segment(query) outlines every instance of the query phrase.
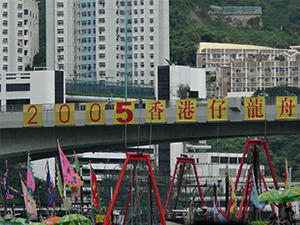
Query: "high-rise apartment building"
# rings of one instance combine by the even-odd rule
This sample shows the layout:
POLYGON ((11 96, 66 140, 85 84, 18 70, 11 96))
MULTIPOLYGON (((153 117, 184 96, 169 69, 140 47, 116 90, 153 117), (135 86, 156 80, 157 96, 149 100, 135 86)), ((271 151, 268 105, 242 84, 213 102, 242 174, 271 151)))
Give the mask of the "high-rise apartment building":
POLYGON ((33 57, 38 53, 39 49, 39 19, 38 2, 35 0, 2 0, 0 4, 0 17, 2 22, 0 25, 1 34, 0 48, 2 53, 0 59, 1 66, 0 69, 2 72, 9 71, 7 72, 16 71, 24 71, 26 66, 28 65, 32 66, 33 61, 33 57))
POLYGON ((47 67, 54 69, 64 70, 66 78, 70 78, 97 81, 102 80, 116 82, 124 82, 126 71, 128 75, 128 82, 140 84, 154 84, 155 69, 158 65, 165 64, 165 58, 169 58, 169 0, 47 0, 46 5, 47 51, 47 67))

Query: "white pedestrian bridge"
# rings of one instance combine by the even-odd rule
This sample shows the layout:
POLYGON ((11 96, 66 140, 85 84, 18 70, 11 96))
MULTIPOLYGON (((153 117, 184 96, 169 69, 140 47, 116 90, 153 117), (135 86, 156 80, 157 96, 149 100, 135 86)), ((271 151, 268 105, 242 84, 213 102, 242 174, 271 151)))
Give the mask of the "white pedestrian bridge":
POLYGON ((11 158, 15 161, 25 161, 28 150, 33 160, 50 157, 58 156, 57 140, 59 140, 62 148, 65 154, 72 154, 74 149, 76 153, 89 152, 95 152, 110 149, 122 148, 132 146, 176 142, 214 139, 219 138, 242 137, 250 136, 251 137, 290 134, 300 134, 300 104, 297 104, 297 118, 280 120, 276 119, 276 104, 266 104, 265 109, 265 120, 244 121, 244 107, 241 103, 240 99, 228 99, 228 121, 208 122, 207 115, 207 107, 206 102, 198 102, 196 109, 196 122, 176 122, 176 109, 172 107, 166 108, 166 121, 163 123, 145 123, 145 108, 136 108, 134 111, 135 124, 117 125, 114 124, 114 110, 105 110, 105 123, 98 125, 86 125, 86 113, 84 107, 77 107, 74 112, 74 125, 70 126, 57 126, 55 120, 55 113, 54 106, 43 105, 42 119, 43 121, 42 126, 32 127, 24 127, 23 118, 23 112, 10 112, 3 110, 0 113, 0 158, 11 158))

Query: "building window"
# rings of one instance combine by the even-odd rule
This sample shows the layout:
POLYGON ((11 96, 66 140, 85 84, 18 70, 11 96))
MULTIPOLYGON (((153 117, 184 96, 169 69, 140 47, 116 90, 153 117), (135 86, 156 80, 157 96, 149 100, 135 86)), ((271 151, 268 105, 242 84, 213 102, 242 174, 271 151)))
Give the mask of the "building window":
POLYGON ((62 11, 58 11, 57 14, 58 17, 60 17, 64 16, 64 12, 62 11))
POLYGON ((99 50, 105 50, 105 45, 99 45, 99 50))
POLYGON ((220 157, 220 163, 226 163, 227 165, 228 161, 228 157, 220 157))
POLYGON ((211 163, 219 163, 219 157, 217 156, 211 156, 211 163))
POLYGON ((26 84, 6 84, 6 92, 21 91, 30 91, 30 84, 28 83, 26 84))
POLYGON ((3 3, 2 7, 5 8, 9 7, 8 6, 8 3, 3 3))
POLYGON ((64 7, 64 3, 62 2, 58 2, 57 4, 57 8, 63 8, 64 7))
POLYGON ((57 39, 58 41, 58 43, 63 43, 64 42, 64 38, 61 37, 57 39))
POLYGON ((64 34, 64 29, 59 29, 57 30, 58 34, 64 34))
POLYGON ((105 62, 99 62, 99 67, 103 68, 104 66, 105 68, 105 62))
POLYGON ((150 50, 154 50, 154 45, 150 45, 150 50))
POLYGON ((230 159, 230 164, 237 164, 237 158, 235 157, 230 157, 229 161, 230 159))
POLYGON ((3 47, 3 53, 8 53, 8 48, 7 47, 3 47))
POLYGON ((6 44, 8 43, 8 38, 3 38, 3 43, 6 44))
POLYGON ((143 32, 144 32, 144 27, 140 27, 140 31, 143 32))
POLYGON ((154 10, 153 12, 153 9, 150 9, 150 14, 153 14, 154 10))
POLYGON ((141 80, 141 84, 144 84, 144 80, 141 80))
POLYGON ((24 11, 24 15, 28 15, 28 9, 25 9, 24 11))
MULTIPOLYGON (((17 17, 21 19, 23 16, 22 15, 24 14, 20 13, 19 13, 18 12, 17 17)), ((24 22, 25 22, 25 21, 24 20, 24 22)), ((25 25, 26 25, 26 24, 25 23, 25 25)))
MULTIPOLYGON (((8 12, 3 12, 2 16, 4 17, 8 17, 8 12)), ((19 14, 18 13, 18 15, 19 15, 19 14)))
POLYGON ((140 9, 140 14, 144 14, 144 9, 140 9))
POLYGON ((3 24, 2 22, 3 26, 8 26, 8 21, 7 20, 3 20, 3 24))
POLYGON ((141 76, 144 76, 144 71, 141 71, 141 76))
POLYGON ((150 32, 154 32, 154 27, 150 27, 150 32))
POLYGON ((150 41, 154 41, 154 36, 150 36, 150 41))
POLYGON ((64 25, 64 21, 63 20, 59 20, 57 21, 58 25, 64 25))
POLYGON ((141 50, 144 50, 144 45, 139 46, 141 47, 141 50))
POLYGON ((153 59, 154 58, 154 54, 152 53, 150 53, 150 58, 153 59))

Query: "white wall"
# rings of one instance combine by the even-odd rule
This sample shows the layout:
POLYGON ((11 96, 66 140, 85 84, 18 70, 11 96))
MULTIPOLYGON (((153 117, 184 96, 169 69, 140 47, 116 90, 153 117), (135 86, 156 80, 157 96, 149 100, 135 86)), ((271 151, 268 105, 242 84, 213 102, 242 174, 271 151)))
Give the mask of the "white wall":
POLYGON ((198 98, 206 98, 206 70, 203 68, 190 68, 189 66, 185 66, 171 65, 170 68, 170 100, 180 99, 177 96, 177 91, 180 84, 187 84, 191 87, 191 91, 198 91, 198 98))
POLYGON ((1 90, 0 95, 1 101, 1 105, 6 105, 6 99, 20 99, 29 98, 31 104, 51 104, 55 103, 55 70, 41 70, 39 71, 34 71, 14 72, 10 72, 5 74, 1 80, 1 90), (30 91, 22 91, 6 92, 6 84, 24 84, 26 83, 30 83, 30 91), (16 78, 7 80, 6 77, 7 74, 11 75, 10 78, 16 78), (29 79, 20 79, 25 77, 29 79))

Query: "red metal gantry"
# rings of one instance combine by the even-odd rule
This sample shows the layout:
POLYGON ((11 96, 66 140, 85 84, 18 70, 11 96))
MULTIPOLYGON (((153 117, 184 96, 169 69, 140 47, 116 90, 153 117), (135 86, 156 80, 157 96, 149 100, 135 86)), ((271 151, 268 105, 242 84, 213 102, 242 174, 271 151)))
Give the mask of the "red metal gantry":
MULTIPOLYGON (((146 161, 148 166, 151 179, 159 211, 161 219, 161 223, 162 225, 166 225, 165 217, 163 211, 158 191, 151 164, 150 159, 150 155, 145 153, 141 153, 137 152, 139 153, 126 153, 127 156, 122 169, 113 195, 112 200, 108 209, 106 218, 104 222, 104 225, 110 225, 111 223, 110 218, 113 211, 113 208, 117 198, 122 181, 129 161, 131 160, 135 161, 135 165, 136 167, 138 161, 146 161)), ((129 200, 131 196, 131 192, 135 175, 134 171, 133 174, 130 191, 129 193, 124 220, 124 225, 125 225, 128 211, 129 204, 129 200)))
POLYGON ((193 165, 196 178, 198 187, 198 190, 200 195, 202 206, 204 206, 204 203, 202 194, 199 181, 197 172, 195 164, 195 159, 193 158, 182 157, 178 157, 173 176, 171 184, 169 191, 168 196, 164 210, 164 216, 166 216, 166 214, 168 207, 171 194, 174 183, 177 170, 180 163, 183 163, 183 167, 182 174, 181 174, 179 186, 174 208, 176 209, 178 199, 183 177, 185 166, 186 164, 190 164, 193 165))
MULTIPOLYGON (((245 148, 240 166, 236 180, 235 185, 236 189, 238 186, 238 184, 242 169, 247 153, 248 150, 251 145, 253 145, 252 156, 251 161, 251 165, 253 165, 254 160, 257 149, 257 146, 261 146, 265 149, 267 157, 271 172, 275 187, 278 191, 278 186, 275 175, 270 156, 269 151, 267 145, 267 141, 262 139, 247 139, 245 148)), ((241 217, 240 222, 242 222, 245 220, 248 207, 249 206, 250 196, 247 195, 245 199, 240 206, 240 210, 242 218, 241 217)), ((228 205, 226 213, 226 217, 229 218, 230 211, 230 207, 231 207, 233 203, 231 199, 228 205)), ((250 184, 250 177, 248 173, 246 184, 250 184)), ((249 189, 245 186, 245 190, 249 189)), ((273 207, 272 208, 274 211, 273 207)))

